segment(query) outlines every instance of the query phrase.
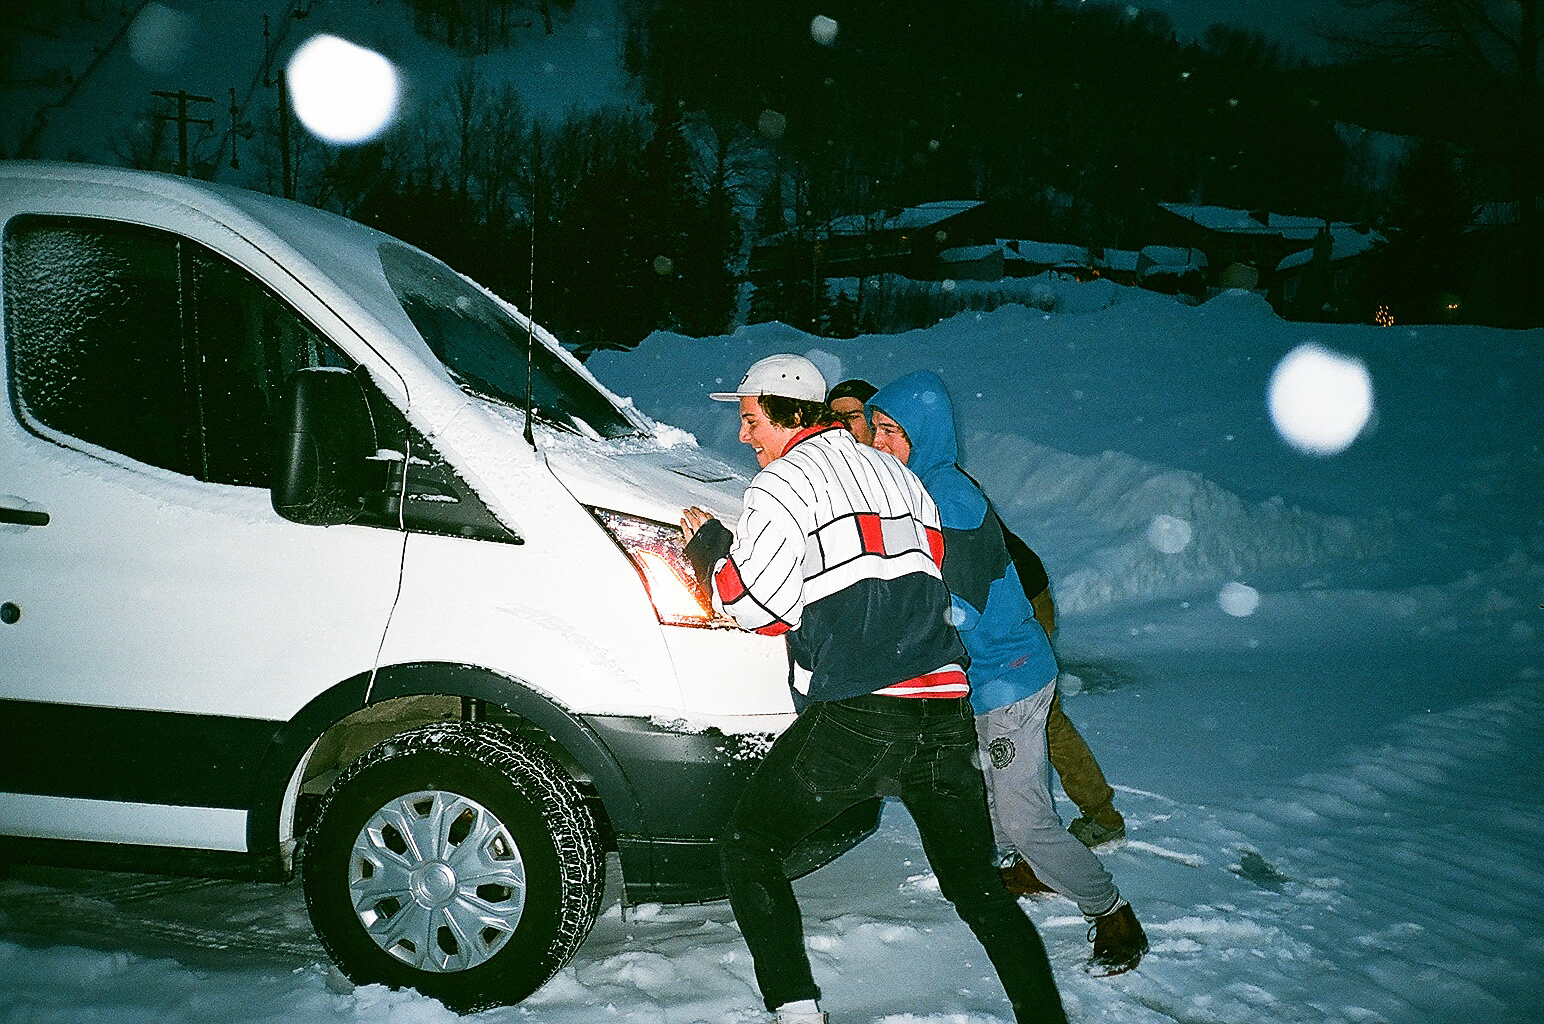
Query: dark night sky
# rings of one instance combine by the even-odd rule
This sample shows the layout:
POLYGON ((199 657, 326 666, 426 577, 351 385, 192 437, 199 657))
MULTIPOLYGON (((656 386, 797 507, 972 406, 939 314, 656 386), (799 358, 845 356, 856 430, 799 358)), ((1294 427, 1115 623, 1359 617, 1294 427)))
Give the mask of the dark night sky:
POLYGON ((1313 36, 1310 23, 1316 18, 1341 23, 1349 15, 1336 0, 1134 0, 1136 6, 1163 11, 1169 14, 1180 37, 1198 37, 1213 23, 1222 22, 1257 31, 1310 57, 1323 54, 1323 44, 1313 36))

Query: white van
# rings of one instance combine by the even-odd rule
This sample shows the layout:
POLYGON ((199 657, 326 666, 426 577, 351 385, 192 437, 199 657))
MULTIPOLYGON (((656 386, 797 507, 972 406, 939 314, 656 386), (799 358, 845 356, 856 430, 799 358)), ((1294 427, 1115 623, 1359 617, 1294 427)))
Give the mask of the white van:
MULTIPOLYGON (((0 424, 0 860, 273 880, 301 873, 310 914, 326 949, 353 980, 414 987, 462 1010, 523 999, 572 958, 601 905, 606 851, 616 851, 629 901, 701 901, 724 895, 714 837, 772 736, 792 721, 784 642, 744 632, 713 614, 681 553, 678 510, 695 503, 735 518, 743 480, 690 445, 666 445, 648 419, 612 395, 521 313, 421 251, 355 222, 265 195, 170 176, 72 164, 0 162, 0 359, 8 389, 0 424)), ((805 842, 788 861, 791 875, 813 869, 874 830, 879 806, 871 802, 805 842)))

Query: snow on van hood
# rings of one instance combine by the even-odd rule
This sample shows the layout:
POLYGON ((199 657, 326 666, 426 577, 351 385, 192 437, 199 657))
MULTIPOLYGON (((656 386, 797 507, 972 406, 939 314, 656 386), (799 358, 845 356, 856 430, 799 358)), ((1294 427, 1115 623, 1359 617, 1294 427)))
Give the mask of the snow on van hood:
MULTIPOLYGON (((692 505, 703 507, 731 526, 739 519, 747 478, 717 457, 700 449, 693 435, 669 425, 650 423, 651 434, 609 440, 589 438, 538 423, 533 432, 536 446, 551 471, 580 504, 630 514, 670 524, 678 523, 683 509, 692 505)), ((480 402, 486 413, 498 421, 500 432, 507 430, 509 442, 525 447, 523 413, 491 402, 480 402)))

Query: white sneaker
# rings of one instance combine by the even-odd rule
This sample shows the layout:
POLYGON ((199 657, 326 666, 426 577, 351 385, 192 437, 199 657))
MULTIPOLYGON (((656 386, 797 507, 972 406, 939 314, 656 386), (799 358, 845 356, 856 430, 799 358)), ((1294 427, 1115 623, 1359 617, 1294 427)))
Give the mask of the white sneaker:
POLYGON ((780 1009, 777 1013, 777 1024, 829 1024, 829 1019, 827 1013, 822 1011, 792 1011, 780 1009))

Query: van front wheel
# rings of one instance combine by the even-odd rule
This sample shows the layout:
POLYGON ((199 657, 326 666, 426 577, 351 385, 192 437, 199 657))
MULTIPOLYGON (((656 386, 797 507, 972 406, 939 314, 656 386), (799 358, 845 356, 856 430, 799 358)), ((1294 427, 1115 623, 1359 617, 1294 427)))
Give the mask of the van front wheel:
POLYGON ((328 790, 306 842, 302 872, 307 907, 320 940, 340 969, 353 981, 414 988, 461 1012, 521 1001, 570 961, 598 914, 604 882, 603 855, 594 818, 572 780, 549 756, 493 724, 446 722, 416 728, 376 745, 348 768, 328 790))

